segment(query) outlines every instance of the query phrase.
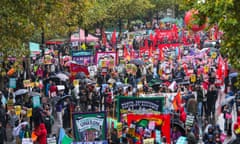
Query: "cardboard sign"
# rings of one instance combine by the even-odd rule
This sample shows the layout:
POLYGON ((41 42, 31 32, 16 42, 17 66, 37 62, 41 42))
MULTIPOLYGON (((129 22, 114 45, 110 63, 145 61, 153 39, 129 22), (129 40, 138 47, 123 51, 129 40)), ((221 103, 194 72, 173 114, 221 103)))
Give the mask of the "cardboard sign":
POLYGON ((208 73, 209 69, 210 68, 206 65, 205 67, 204 65, 204 73, 208 73))
POLYGON ((9 81, 9 88, 16 88, 16 78, 10 78, 9 81))
POLYGON ((143 144, 154 144, 154 138, 147 138, 149 139, 144 139, 143 142, 143 144))
POLYGON ((120 121, 117 125, 117 130, 118 138, 121 138, 122 136, 122 131, 123 125, 120 121))
POLYGON ((79 80, 75 79, 74 81, 73 79, 73 83, 74 87, 78 86, 79 84, 79 80))
POLYGON ((22 144, 33 144, 33 142, 31 138, 23 138, 22 140, 22 144))
POLYGON ((211 57, 213 59, 215 59, 217 57, 217 53, 216 52, 212 52, 211 57))
POLYGON ((20 115, 21 113, 21 107, 22 106, 18 105, 14 107, 15 109, 15 111, 16 115, 20 115))
POLYGON ((27 117, 31 117, 32 115, 32 108, 28 108, 27 111, 27 117))
POLYGON ((8 111, 14 109, 14 104, 13 99, 9 99, 7 102, 7 107, 8 111))
POLYGON ((32 97, 33 101, 33 106, 34 108, 42 106, 41 105, 40 100, 40 96, 34 96, 32 97))
POLYGON ((192 74, 190 78, 190 82, 195 83, 196 81, 196 75, 194 74, 192 74))
POLYGON ((31 80, 24 80, 23 83, 24 87, 30 87, 31 85, 31 80))

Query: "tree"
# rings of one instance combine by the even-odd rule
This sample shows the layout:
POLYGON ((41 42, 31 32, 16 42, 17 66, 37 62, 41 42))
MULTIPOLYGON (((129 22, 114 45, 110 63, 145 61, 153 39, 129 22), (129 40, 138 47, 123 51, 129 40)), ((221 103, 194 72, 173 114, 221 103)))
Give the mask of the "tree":
POLYGON ((239 48, 240 42, 240 14, 239 16, 240 9, 237 7, 240 5, 240 1, 236 0, 232 0, 228 1, 224 0, 214 0, 210 1, 206 0, 197 0, 193 1, 185 0, 183 4, 184 6, 182 7, 189 9, 191 8, 199 11, 198 18, 200 24, 205 22, 207 16, 208 17, 208 21, 209 27, 210 27, 217 23, 220 30, 224 31, 224 36, 221 45, 221 51, 223 55, 227 56, 230 63, 235 69, 240 70, 240 58, 239 60, 240 54, 239 48))

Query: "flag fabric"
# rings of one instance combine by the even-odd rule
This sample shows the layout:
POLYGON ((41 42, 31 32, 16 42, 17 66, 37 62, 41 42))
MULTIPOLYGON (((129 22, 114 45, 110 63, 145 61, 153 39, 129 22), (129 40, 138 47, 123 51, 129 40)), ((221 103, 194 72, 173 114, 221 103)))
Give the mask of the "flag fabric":
POLYGON ((70 72, 73 73, 83 72, 87 75, 89 75, 89 72, 87 67, 85 66, 73 63, 70 63, 70 72))
POLYGON ((222 79, 223 73, 223 69, 222 71, 223 64, 223 60, 221 56, 219 56, 218 59, 217 74, 217 78, 220 80, 224 80, 222 79))
POLYGON ((227 71, 229 71, 227 59, 224 60, 224 66, 225 64, 224 69, 224 77, 226 78, 227 77, 229 72, 227 71))
POLYGON ((164 55, 163 48, 159 45, 158 44, 159 51, 159 55, 158 60, 160 61, 164 60, 164 55))
POLYGON ((177 84, 176 81, 174 81, 167 87, 173 92, 174 92, 177 84))
POLYGON ((116 30, 114 30, 112 34, 111 40, 112 44, 116 44, 116 30))
POLYGON ((62 141, 64 137, 66 134, 65 135, 65 130, 62 128, 61 127, 59 131, 58 144, 62 144, 62 141))
POLYGON ((73 141, 74 140, 65 134, 62 140, 61 144, 71 144, 73 141))
POLYGON ((130 55, 128 50, 126 46, 126 44, 124 44, 124 58, 127 58, 125 59, 130 60, 130 55))
POLYGON ((182 92, 178 91, 176 96, 174 98, 172 103, 173 105, 173 109, 176 111, 180 109, 181 105, 181 93, 182 92))

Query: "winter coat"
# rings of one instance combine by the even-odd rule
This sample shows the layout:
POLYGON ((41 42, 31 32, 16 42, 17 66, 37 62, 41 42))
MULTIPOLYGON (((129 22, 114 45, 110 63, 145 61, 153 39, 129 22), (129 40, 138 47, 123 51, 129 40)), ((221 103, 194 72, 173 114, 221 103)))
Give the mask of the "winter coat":
POLYGON ((47 144, 47 131, 44 123, 41 123, 38 127, 34 129, 34 131, 38 138, 37 137, 37 142, 40 144, 47 144))

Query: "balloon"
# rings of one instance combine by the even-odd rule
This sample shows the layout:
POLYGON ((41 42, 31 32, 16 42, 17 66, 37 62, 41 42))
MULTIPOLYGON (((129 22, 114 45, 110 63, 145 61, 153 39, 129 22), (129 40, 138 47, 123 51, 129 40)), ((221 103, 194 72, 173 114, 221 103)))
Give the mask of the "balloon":
POLYGON ((206 23, 204 23, 204 24, 200 26, 196 24, 193 24, 194 19, 194 15, 197 15, 198 13, 198 11, 194 10, 189 10, 186 14, 184 20, 185 24, 191 28, 191 30, 195 32, 203 30, 206 26, 206 23))

